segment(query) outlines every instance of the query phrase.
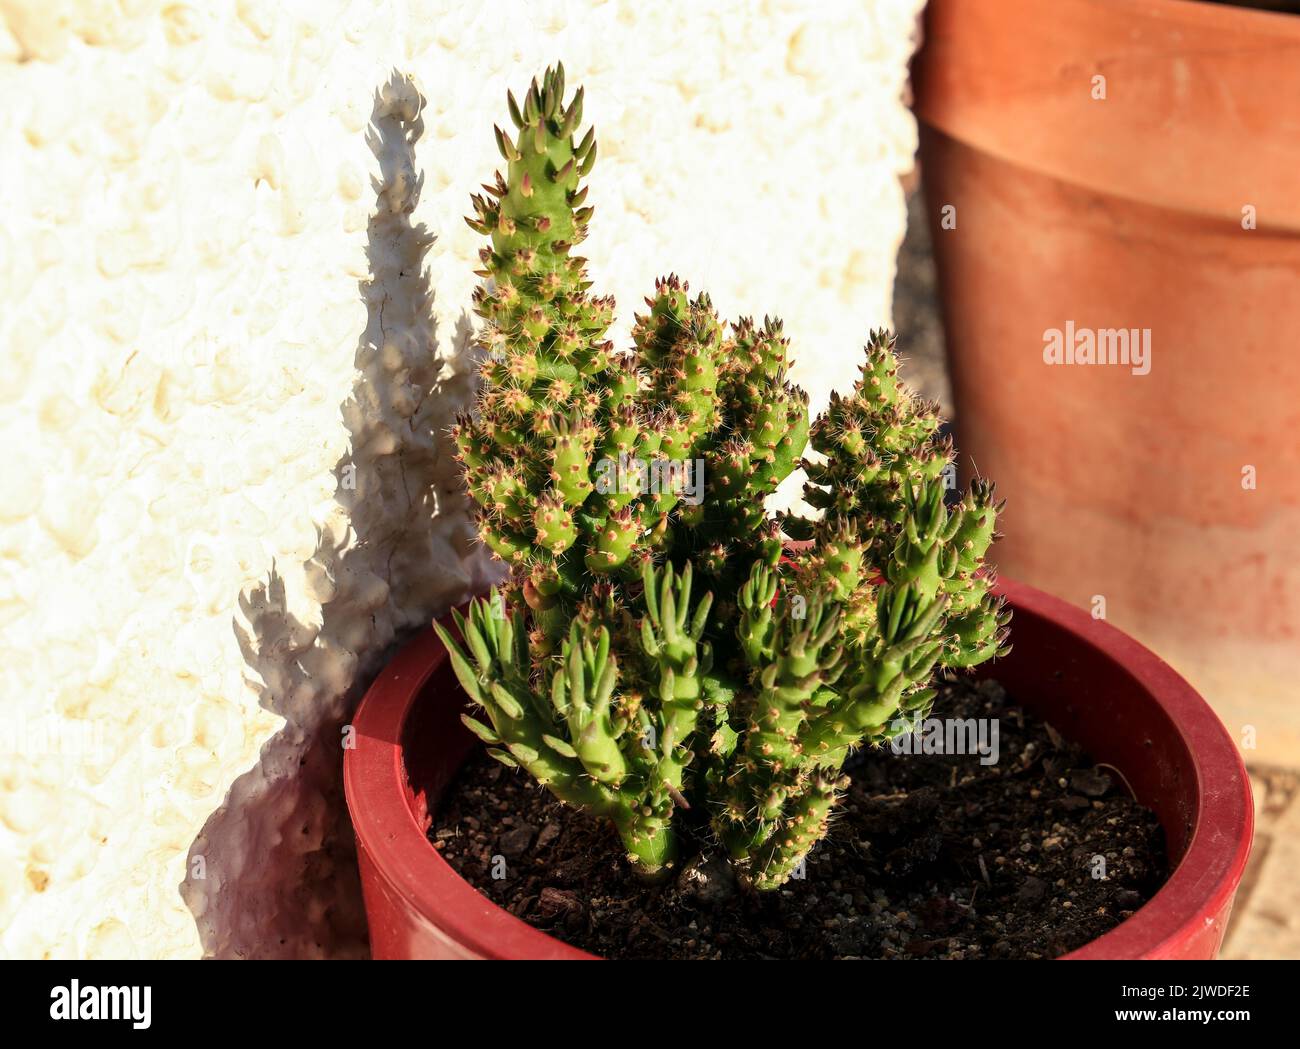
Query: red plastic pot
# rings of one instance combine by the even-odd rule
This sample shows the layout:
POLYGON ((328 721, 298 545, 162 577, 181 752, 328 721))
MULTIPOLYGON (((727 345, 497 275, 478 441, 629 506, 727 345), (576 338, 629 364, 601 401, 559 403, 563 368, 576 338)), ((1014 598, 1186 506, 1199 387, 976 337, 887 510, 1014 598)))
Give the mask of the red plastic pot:
MULTIPOLYGON (((1184 680, 1147 649, 1112 627, 1038 590, 1003 580, 1000 586, 1014 610, 1014 651, 990 669, 1017 700, 1122 773, 1139 798, 1159 815, 1175 870, 1166 885, 1127 921, 1066 957, 1077 959, 1210 959, 1217 953, 1251 846, 1254 819, 1250 789, 1239 755, 1216 715, 1184 680)), ((459 724, 465 701, 440 643, 429 629, 404 648, 370 688, 354 719, 356 746, 345 754, 345 792, 355 831, 374 958, 520 958, 575 959, 592 957, 522 922, 488 900, 457 875, 425 838, 432 808, 477 741, 459 724)))

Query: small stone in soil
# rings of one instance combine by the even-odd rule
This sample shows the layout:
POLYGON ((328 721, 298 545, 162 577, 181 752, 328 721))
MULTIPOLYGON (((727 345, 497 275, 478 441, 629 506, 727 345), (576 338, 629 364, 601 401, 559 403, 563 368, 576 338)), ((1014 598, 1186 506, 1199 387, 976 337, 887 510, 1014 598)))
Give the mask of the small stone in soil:
POLYGON ((1112 784, 1110 776, 1098 768, 1074 769, 1069 772, 1069 784, 1073 790, 1090 798, 1099 798, 1106 794, 1112 784))
POLYGON ((727 903, 736 896, 737 884, 734 871, 725 857, 718 855, 705 856, 701 855, 685 866, 678 878, 678 888, 703 904, 712 906, 727 903))
POLYGON ((1047 889, 1047 883, 1038 877, 1030 876, 1025 879, 1017 893, 1017 899, 1022 903, 1031 904, 1043 899, 1047 889))
POLYGON ((543 918, 552 918, 574 914, 580 914, 583 909, 583 905, 575 893, 551 887, 545 887, 542 891, 538 900, 538 908, 543 918))
POLYGON ((524 855, 532 844, 534 829, 526 824, 522 824, 497 835, 497 847, 500 853, 508 858, 515 859, 524 855))
POLYGON ((1114 902, 1115 906, 1121 909, 1130 910, 1135 909, 1140 906, 1144 901, 1142 895, 1134 890, 1121 888, 1116 891, 1114 895, 1114 902))

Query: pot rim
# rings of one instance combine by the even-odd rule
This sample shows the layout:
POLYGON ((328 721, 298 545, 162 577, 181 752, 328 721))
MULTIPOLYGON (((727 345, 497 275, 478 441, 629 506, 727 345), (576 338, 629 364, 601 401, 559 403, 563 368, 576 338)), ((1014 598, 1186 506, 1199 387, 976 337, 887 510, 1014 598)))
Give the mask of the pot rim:
MULTIPOLYGON (((1221 912, 1236 891, 1251 849, 1254 820, 1251 790, 1242 759, 1221 721, 1201 696, 1165 662, 1123 632, 1060 599, 1026 585, 1003 579, 996 588, 1016 608, 1035 614, 1085 642, 1125 668, 1167 716, 1190 755, 1196 782, 1196 820, 1183 858, 1151 900, 1110 931, 1061 958, 1071 960, 1162 957, 1200 923, 1221 912)), ((366 694, 353 720, 356 747, 344 752, 345 796, 357 839, 383 877, 411 908, 470 950, 482 956, 545 959, 592 959, 597 956, 566 944, 505 911, 461 878, 430 843, 410 808, 400 737, 408 714, 428 678, 443 665, 448 656, 431 629, 426 629, 399 652, 366 694)))
POLYGON ((926 126, 998 160, 1090 191, 1217 223, 1241 223, 1243 205, 1253 205, 1267 231, 1300 231, 1300 209, 1294 191, 1294 172, 1300 163, 1300 119, 1279 101, 1300 92, 1300 15, 1184 0, 1128 0, 1123 5, 1104 0, 1004 0, 988 5, 955 0, 932 0, 925 10, 922 45, 913 60, 914 114, 926 126), (1110 86, 1103 101, 1091 98, 1091 77, 1102 73, 1110 86))

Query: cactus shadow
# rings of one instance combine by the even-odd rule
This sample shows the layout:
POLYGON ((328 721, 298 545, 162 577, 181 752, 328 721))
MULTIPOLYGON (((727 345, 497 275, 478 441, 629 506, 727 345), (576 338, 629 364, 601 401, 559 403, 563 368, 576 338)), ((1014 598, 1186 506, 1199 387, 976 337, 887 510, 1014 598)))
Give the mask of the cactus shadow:
POLYGON ((394 649, 435 615, 484 584, 491 569, 477 546, 447 424, 471 403, 475 378, 470 318, 462 312, 444 352, 440 352, 429 276, 422 259, 435 238, 411 217, 424 180, 417 172, 414 147, 422 131, 423 97, 410 79, 395 73, 376 89, 367 143, 379 162, 375 209, 367 229, 368 276, 358 284, 368 317, 354 356, 356 382, 340 409, 350 446, 334 467, 335 505, 317 534, 317 547, 301 572, 282 573, 274 563, 266 579, 238 595, 239 613, 231 622, 247 669, 245 678, 263 708, 283 719, 283 725, 262 747, 255 766, 237 779, 190 847, 181 894, 195 920, 205 956, 232 958, 366 957, 368 950, 354 845, 342 787, 342 731, 369 683, 394 649))

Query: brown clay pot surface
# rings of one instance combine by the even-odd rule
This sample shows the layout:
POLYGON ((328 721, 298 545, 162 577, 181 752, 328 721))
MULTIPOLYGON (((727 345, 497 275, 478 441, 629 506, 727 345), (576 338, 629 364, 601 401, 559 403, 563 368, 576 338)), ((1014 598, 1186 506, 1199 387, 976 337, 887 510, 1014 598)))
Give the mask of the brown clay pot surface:
POLYGON ((1009 501, 996 558, 1005 571, 1084 607, 1094 607, 1175 664, 1219 710, 1234 735, 1262 761, 1300 761, 1300 353, 1300 17, 1180 0, 930 1, 914 75, 922 138, 922 167, 941 286, 963 461, 995 480, 1009 501), (1047 331, 1150 330, 1149 374, 1123 364, 1045 364, 1047 331), (955 228, 945 228, 942 208, 955 206, 955 228))

